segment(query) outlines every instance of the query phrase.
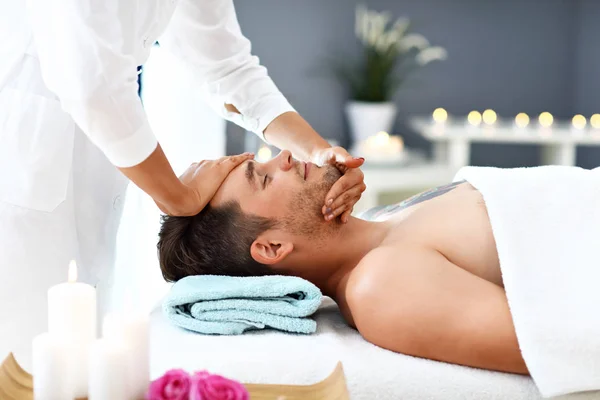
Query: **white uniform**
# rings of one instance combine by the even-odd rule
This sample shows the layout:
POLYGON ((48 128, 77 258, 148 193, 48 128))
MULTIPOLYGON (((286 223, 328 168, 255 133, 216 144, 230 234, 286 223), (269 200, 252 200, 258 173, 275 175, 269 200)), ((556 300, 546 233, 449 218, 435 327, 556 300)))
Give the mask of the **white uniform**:
POLYGON ((0 178, 0 359, 11 350, 28 367, 31 337, 47 329, 46 291, 48 287, 66 279, 68 260, 77 258, 82 280, 98 285, 102 299, 102 274, 112 266, 115 241, 127 180, 115 167, 135 166, 149 156, 157 144, 137 94, 137 66, 144 64, 155 41, 193 69, 202 79, 204 92, 215 110, 224 117, 260 134, 272 120, 284 112, 293 110, 268 76, 266 70, 250 52, 250 42, 242 36, 231 0, 0 0, 0 178), (228 113, 225 107, 227 103, 234 105, 242 114, 228 113))

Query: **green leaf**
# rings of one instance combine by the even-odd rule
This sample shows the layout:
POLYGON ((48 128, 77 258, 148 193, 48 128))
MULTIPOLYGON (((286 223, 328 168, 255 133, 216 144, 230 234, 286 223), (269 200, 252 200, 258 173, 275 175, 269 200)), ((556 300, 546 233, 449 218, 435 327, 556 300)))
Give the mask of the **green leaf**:
MULTIPOLYGON (((327 76, 333 75, 341 83, 348 88, 352 99, 360 101, 373 102, 381 102, 390 100, 398 89, 409 82, 409 78, 420 66, 415 62, 415 57, 418 53, 417 48, 401 54, 396 46, 390 46, 388 50, 380 52, 375 48, 361 43, 362 49, 361 57, 357 59, 335 48, 330 51, 328 56, 324 58, 324 63, 320 68, 318 75, 327 76)), ((411 29, 414 21, 413 20, 403 34, 407 34, 411 29)))

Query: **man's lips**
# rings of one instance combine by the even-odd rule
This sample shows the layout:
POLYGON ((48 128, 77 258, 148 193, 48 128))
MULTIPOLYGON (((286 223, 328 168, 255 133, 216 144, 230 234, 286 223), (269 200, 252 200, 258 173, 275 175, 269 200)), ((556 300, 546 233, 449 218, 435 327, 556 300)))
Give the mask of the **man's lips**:
POLYGON ((304 178, 306 181, 313 165, 313 163, 309 162, 305 162, 304 178))
POLYGON ((302 176, 304 180, 307 180, 308 176, 313 164, 309 162, 299 161, 297 161, 296 164, 298 167, 298 173, 302 176))

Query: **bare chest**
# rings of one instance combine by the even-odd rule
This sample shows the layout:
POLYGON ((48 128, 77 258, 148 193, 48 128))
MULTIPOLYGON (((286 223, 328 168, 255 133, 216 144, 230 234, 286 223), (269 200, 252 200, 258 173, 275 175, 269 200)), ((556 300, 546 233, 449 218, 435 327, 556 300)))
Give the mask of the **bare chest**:
POLYGON ((394 213, 389 213, 387 220, 391 227, 389 234, 382 245, 400 249, 406 245, 425 246, 436 250, 454 264, 481 278, 502 286, 502 280, 496 246, 486 208, 481 194, 468 183, 463 183, 440 195, 409 207, 400 208, 394 213))

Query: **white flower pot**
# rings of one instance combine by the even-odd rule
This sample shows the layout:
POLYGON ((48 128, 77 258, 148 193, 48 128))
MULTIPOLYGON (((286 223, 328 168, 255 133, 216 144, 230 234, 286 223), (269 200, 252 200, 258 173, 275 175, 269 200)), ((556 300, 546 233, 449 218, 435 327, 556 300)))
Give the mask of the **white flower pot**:
POLYGON ((362 142, 371 136, 381 131, 387 132, 391 134, 391 130, 395 121, 397 111, 395 103, 389 102, 383 102, 379 103, 350 101, 346 106, 346 113, 348 118, 351 135, 354 145, 362 142))

